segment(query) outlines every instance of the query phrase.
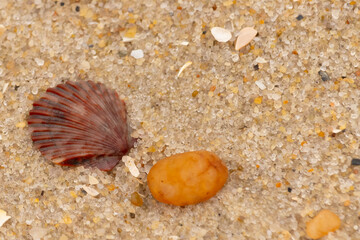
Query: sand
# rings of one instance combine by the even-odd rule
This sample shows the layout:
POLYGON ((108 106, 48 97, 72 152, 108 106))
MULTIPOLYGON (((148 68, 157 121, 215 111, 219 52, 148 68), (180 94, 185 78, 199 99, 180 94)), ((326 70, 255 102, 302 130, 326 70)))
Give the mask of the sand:
POLYGON ((86 1, 2 0, 0 7, 0 207, 9 217, 0 228, 0 239, 276 239, 308 239, 305 232, 306 223, 322 209, 329 209, 341 218, 341 228, 323 239, 360 239, 360 182, 359 167, 351 166, 351 159, 360 157, 359 145, 360 53, 359 39, 360 19, 359 1, 289 1, 199 1, 118 1, 112 0, 86 1), (34 102, 49 88, 67 81, 90 80, 103 83, 109 88, 115 89, 126 102, 129 122, 134 136, 139 139, 129 155, 134 161, 140 173, 136 179, 122 162, 109 173, 93 169, 61 167, 45 160, 33 146, 26 120, 34 102), (146 175, 155 162, 171 154, 202 149, 214 152, 224 161, 229 170, 229 178, 223 189, 209 201, 194 206, 178 207, 162 204, 153 199, 146 183, 146 175), (244 27, 254 27, 259 35, 240 51, 235 51, 236 36, 244 27), (210 31, 212 27, 223 27, 232 33, 232 38, 224 43, 216 41, 210 31), (179 75, 180 67, 192 61, 179 75))

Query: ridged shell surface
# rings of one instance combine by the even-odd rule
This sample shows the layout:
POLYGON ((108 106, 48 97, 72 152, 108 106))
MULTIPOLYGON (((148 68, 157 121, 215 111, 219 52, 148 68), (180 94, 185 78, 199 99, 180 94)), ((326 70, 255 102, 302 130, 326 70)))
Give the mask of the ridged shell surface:
POLYGON ((44 95, 38 101, 34 102, 33 107, 29 114, 28 123, 31 131, 31 135, 34 145, 42 154, 46 159, 51 161, 56 164, 70 166, 82 165, 96 167, 104 171, 110 171, 133 146, 135 140, 130 137, 128 128, 125 104, 119 97, 115 91, 107 89, 103 84, 90 81, 79 81, 77 82, 68 82, 58 85, 54 88, 49 88, 44 95))

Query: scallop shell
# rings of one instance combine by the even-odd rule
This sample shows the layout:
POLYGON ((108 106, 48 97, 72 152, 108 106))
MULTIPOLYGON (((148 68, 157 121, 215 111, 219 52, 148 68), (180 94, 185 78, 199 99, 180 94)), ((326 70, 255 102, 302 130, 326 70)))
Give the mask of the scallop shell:
POLYGON ((28 120, 28 124, 32 132, 31 135, 34 145, 42 154, 46 159, 51 161, 56 164, 67 166, 76 166, 81 165, 100 168, 99 169, 105 171, 110 171, 133 146, 135 141, 130 135, 126 117, 126 110, 124 101, 119 99, 118 95, 115 91, 107 89, 103 84, 90 81, 69 82, 63 84, 59 84, 54 88, 50 88, 46 91, 45 95, 33 104, 33 108, 30 112, 28 120))

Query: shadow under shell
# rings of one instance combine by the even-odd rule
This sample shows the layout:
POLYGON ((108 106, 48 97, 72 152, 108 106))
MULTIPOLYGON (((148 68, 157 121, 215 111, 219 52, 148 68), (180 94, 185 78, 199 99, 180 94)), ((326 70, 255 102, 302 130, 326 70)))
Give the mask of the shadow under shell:
POLYGON ((31 135, 34 145, 42 154, 46 159, 51 161, 56 164, 67 166, 76 166, 81 165, 85 166, 96 167, 104 171, 110 171, 133 146, 135 141, 130 135, 129 127, 127 123, 126 109, 124 101, 120 99, 118 95, 115 91, 107 89, 103 84, 90 81, 69 82, 64 84, 60 84, 53 88, 49 88, 41 99, 33 103, 33 109, 29 112, 28 124, 31 131, 31 135))

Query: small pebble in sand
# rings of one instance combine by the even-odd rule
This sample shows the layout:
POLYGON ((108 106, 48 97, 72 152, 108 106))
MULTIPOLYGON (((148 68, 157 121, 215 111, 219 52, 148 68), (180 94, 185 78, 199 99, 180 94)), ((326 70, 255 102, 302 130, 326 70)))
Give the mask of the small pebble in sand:
POLYGON ((22 122, 18 122, 16 125, 17 128, 24 128, 26 125, 26 121, 20 121, 22 122))
POLYGON ((318 73, 321 77, 322 81, 326 81, 330 80, 330 78, 327 73, 328 72, 320 70, 318 73))
POLYGON ((303 15, 299 14, 296 18, 298 21, 302 20, 304 18, 303 15))
POLYGON ((328 210, 321 210, 313 219, 306 223, 306 232, 308 236, 312 239, 318 239, 325 236, 330 232, 333 232, 340 228, 341 222, 340 218, 334 213, 332 211, 328 210))
POLYGON ((174 205, 181 206, 199 203, 207 200, 214 196, 223 186, 227 180, 228 176, 228 170, 220 158, 213 153, 206 151, 196 151, 194 152, 188 152, 174 155, 158 161, 151 169, 147 178, 149 188, 154 198, 161 202, 174 205))
POLYGON ((249 43, 250 43, 250 41, 254 39, 257 34, 257 31, 253 28, 249 27, 245 27, 247 28, 242 29, 239 34, 235 43, 235 50, 239 50, 245 46, 249 43))
POLYGON ((196 89, 194 92, 193 90, 192 97, 194 97, 195 98, 198 94, 199 93, 196 89))
POLYGON ((130 202, 135 206, 141 207, 143 204, 143 200, 141 196, 138 194, 140 193, 134 192, 131 195, 130 202))
POLYGON ((256 104, 261 104, 262 102, 262 97, 260 96, 256 98, 255 97, 254 102, 256 104))
POLYGON ((358 159, 354 158, 353 160, 352 158, 351 165, 356 166, 360 165, 360 159, 358 159))
POLYGON ((226 42, 230 40, 232 36, 231 32, 223 28, 219 27, 213 27, 211 30, 211 32, 214 38, 219 42, 226 42))

